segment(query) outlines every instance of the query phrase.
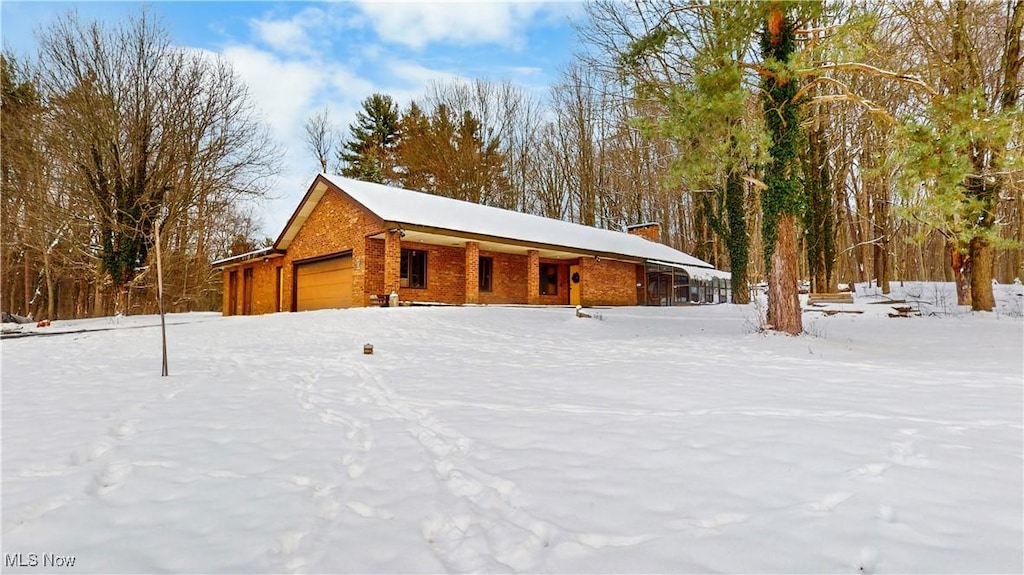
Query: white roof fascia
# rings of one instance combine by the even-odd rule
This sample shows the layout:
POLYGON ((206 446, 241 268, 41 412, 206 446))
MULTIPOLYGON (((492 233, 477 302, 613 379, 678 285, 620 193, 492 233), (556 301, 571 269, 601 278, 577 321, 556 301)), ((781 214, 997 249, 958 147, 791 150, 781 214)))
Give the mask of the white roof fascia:
POLYGON ((710 280, 714 278, 725 279, 731 279, 731 272, 722 271, 711 267, 707 268, 674 263, 664 261, 648 260, 648 263, 681 269, 686 272, 691 278, 701 280, 710 280))
MULTIPOLYGON (((270 254, 275 251, 273 247, 267 247, 220 259, 212 262, 210 267, 217 267, 238 261, 239 262, 259 257, 270 254)), ((275 257, 281 254, 274 253, 275 257)))

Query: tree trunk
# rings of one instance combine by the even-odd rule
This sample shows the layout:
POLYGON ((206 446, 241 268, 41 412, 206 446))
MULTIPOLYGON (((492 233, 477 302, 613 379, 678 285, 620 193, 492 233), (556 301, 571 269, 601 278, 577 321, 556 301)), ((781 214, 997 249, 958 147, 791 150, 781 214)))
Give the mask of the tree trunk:
POLYGON ((769 271, 768 312, 767 323, 771 329, 794 335, 802 333, 802 319, 798 291, 797 263, 798 259, 796 237, 796 217, 789 214, 782 214, 779 219, 776 245, 771 257, 771 267, 769 271))
POLYGON ((728 175, 726 185, 726 205, 729 235, 727 240, 731 272, 733 303, 740 304, 746 304, 750 302, 748 282, 749 244, 745 213, 746 205, 746 189, 740 173, 734 169, 728 175))
POLYGON ((47 315, 45 319, 51 320, 56 319, 56 311, 55 307, 56 301, 56 291, 51 268, 49 254, 48 252, 44 252, 44 273, 47 289, 47 315))
POLYGON ((113 287, 115 293, 114 310, 114 315, 118 315, 129 316, 129 293, 130 289, 128 284, 113 287))
POLYGON ((993 258, 992 249, 988 241, 980 237, 976 237, 971 240, 969 248, 970 274, 970 303, 973 311, 993 311, 995 306, 992 282, 993 258))
POLYGON ((30 315, 31 297, 32 293, 31 289, 30 270, 30 266, 28 254, 28 250, 26 249, 23 256, 24 288, 24 308, 22 312, 27 316, 30 315))
POLYGON ((957 305, 971 305, 972 299, 970 278, 971 274, 970 269, 971 265, 969 253, 966 255, 953 244, 949 241, 947 248, 949 254, 950 270, 956 286, 957 298, 957 305))

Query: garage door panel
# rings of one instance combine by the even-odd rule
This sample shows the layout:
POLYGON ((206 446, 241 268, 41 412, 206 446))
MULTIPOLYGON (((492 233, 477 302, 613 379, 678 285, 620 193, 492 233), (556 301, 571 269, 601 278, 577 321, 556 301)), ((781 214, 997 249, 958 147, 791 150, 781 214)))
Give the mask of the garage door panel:
POLYGON ((297 287, 296 306, 298 311, 351 307, 352 303, 352 259, 350 255, 307 264, 300 264, 296 266, 296 277, 297 287))

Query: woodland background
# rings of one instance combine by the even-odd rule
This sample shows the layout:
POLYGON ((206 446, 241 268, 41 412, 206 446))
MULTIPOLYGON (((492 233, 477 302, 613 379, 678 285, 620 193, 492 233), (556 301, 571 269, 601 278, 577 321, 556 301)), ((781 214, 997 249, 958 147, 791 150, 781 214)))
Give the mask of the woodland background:
MULTIPOLYGON (((436 82, 417 102, 397 102, 387 94, 368 94, 361 112, 347 126, 335 124, 327 108, 306 121, 311 172, 316 169, 604 228, 659 221, 664 242, 734 273, 739 285, 771 279, 765 233, 774 234, 778 209, 793 217, 795 273, 816 291, 834 291, 840 283, 875 281, 887 291, 889 280, 965 281, 964 273, 1004 283, 1024 275, 1024 169, 1021 158, 1021 2, 730 3, 661 1, 628 3, 603 0, 590 3, 578 27, 579 51, 545 98, 506 81, 436 82), (789 164, 781 169, 771 110, 785 110, 789 164), (792 193, 781 208, 769 200, 783 171, 792 193), (779 58, 766 50, 788 29, 793 55, 779 58), (784 107, 764 104, 780 85, 793 89, 784 107), (991 259, 977 257, 980 242, 991 259)), ((155 311, 153 244, 157 224, 161 228, 166 307, 170 311, 219 310, 222 278, 209 262, 265 245, 276 230, 257 230, 251 211, 278 167, 279 151, 229 64, 174 47, 159 24, 144 13, 113 26, 81 21, 71 12, 39 35, 37 57, 25 62, 5 53, 2 64, 2 261, 3 310, 53 319, 155 311)))

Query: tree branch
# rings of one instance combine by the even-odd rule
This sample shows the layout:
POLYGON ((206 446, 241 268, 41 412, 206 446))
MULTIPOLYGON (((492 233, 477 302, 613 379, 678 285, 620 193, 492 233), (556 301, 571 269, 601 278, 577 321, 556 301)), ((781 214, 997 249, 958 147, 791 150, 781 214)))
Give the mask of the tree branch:
POLYGON ((864 72, 873 75, 892 79, 919 87, 932 96, 940 95, 937 91, 918 77, 906 74, 902 74, 862 63, 854 62, 846 62, 844 63, 824 64, 810 68, 799 70, 797 74, 804 75, 811 75, 833 70, 840 71, 845 71, 864 72))

